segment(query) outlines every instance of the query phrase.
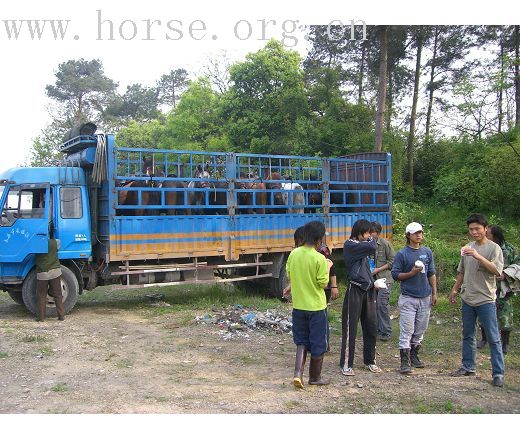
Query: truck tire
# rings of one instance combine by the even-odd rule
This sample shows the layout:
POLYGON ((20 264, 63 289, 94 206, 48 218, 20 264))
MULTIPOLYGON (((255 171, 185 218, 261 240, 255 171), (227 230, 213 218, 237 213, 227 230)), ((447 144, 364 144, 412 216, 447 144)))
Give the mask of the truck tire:
MULTIPOLYGON (((61 279, 64 308, 66 314, 70 312, 76 303, 79 295, 79 286, 77 278, 71 270, 65 266, 61 265, 62 274, 61 279)), ((24 281, 22 289, 23 302, 28 310, 37 316, 38 312, 38 301, 36 293, 36 271, 34 268, 28 275, 24 281)), ((57 315, 56 308, 54 302, 54 298, 48 295, 47 298, 47 302, 46 317, 56 317, 57 315)))
POLYGON ((22 293, 22 289, 9 289, 7 292, 9 295, 17 304, 24 305, 23 297, 22 293))

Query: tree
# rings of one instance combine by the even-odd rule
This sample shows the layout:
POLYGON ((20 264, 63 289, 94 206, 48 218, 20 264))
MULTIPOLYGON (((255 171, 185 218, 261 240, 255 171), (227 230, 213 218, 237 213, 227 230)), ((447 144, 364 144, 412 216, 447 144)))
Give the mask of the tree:
POLYGON ((70 60, 60 64, 55 75, 57 79, 54 85, 46 85, 46 91, 47 95, 62 105, 56 120, 66 129, 70 128, 79 123, 91 120, 99 123, 101 114, 108 101, 113 95, 118 85, 105 75, 101 62, 97 59, 88 61, 83 59, 77 60, 70 60))
POLYGON ((60 146, 62 138, 62 128, 57 124, 51 124, 41 131, 41 133, 37 138, 33 140, 33 144, 30 150, 26 165, 31 167, 48 166, 58 166, 61 162, 64 156, 60 150, 60 146))
MULTIPOLYGON (((171 146, 194 149, 204 148, 209 146, 211 142, 215 142, 222 137, 222 127, 223 123, 220 117, 220 95, 212 89, 210 81, 206 78, 200 78, 195 81, 191 81, 181 100, 175 110, 167 117, 164 129, 162 143, 171 146)), ((227 145, 221 145, 223 148, 227 145)))
POLYGON ((436 91, 444 89, 449 83, 450 74, 457 70, 453 66, 455 62, 463 60, 471 47, 470 42, 468 28, 465 26, 442 26, 438 25, 433 27, 432 45, 432 55, 427 65, 430 69, 429 81, 427 86, 428 98, 425 132, 425 138, 428 142, 430 136, 432 116, 434 101, 434 95, 436 91))
POLYGON ((185 69, 179 68, 181 69, 171 70, 168 74, 162 75, 157 84, 159 103, 165 105, 175 108, 182 92, 187 87, 188 81, 188 73, 185 69))
POLYGON ((421 61, 423 45, 426 37, 427 30, 426 26, 418 26, 414 29, 412 31, 416 48, 416 55, 415 72, 412 105, 410 119, 410 125, 407 143, 407 151, 408 173, 409 184, 410 188, 413 188, 414 182, 414 153, 415 131, 416 117, 418 100, 421 70, 421 61))
POLYGON ((223 50, 218 56, 208 59, 202 70, 202 75, 210 80, 214 87, 222 94, 228 90, 230 81, 229 74, 230 62, 223 50))
POLYGON ((380 56, 379 79, 377 101, 377 106, 375 124, 375 139, 374 152, 382 152, 382 146, 384 126, 384 120, 385 104, 387 80, 387 67, 388 43, 387 26, 380 26, 379 33, 381 51, 380 49, 380 56))
POLYGON ((301 117, 307 115, 308 111, 303 79, 303 72, 300 66, 300 57, 297 52, 286 50, 279 41, 270 40, 263 49, 247 55, 245 61, 234 64, 230 70, 231 87, 223 96, 222 116, 227 122, 225 129, 233 147, 245 147, 255 152, 284 153, 290 152, 294 142, 296 121, 301 117))
POLYGON ((145 87, 140 84, 133 84, 128 86, 124 95, 120 96, 116 96, 103 113, 105 121, 111 121, 117 126, 119 122, 127 122, 131 119, 137 121, 149 121, 158 117, 158 92, 156 88, 152 88, 145 87))

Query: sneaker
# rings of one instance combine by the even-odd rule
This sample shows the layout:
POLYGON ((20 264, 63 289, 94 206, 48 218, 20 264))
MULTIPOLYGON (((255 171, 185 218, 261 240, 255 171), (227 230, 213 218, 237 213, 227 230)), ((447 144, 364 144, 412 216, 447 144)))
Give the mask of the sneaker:
POLYGON ((504 380, 503 376, 495 376, 493 379, 493 386, 499 387, 503 387, 504 384, 504 380))
POLYGON ((473 371, 469 371, 462 367, 457 370, 451 373, 450 376, 455 377, 471 376, 475 376, 476 373, 473 371))
POLYGON ((367 366, 370 371, 370 372, 375 373, 381 373, 382 371, 382 369, 375 364, 369 364, 367 366))
POLYGON ((353 369, 349 367, 345 367, 341 368, 341 373, 346 376, 354 376, 355 374, 353 369))

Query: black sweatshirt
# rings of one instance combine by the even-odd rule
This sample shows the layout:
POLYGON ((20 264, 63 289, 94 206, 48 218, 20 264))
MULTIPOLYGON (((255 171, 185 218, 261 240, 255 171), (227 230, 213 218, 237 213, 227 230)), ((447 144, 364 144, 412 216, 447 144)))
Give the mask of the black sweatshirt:
POLYGON ((369 238, 369 240, 360 242, 353 239, 349 239, 345 242, 343 250, 343 255, 348 277, 351 283, 358 286, 363 290, 367 291, 373 287, 373 277, 371 273, 368 257, 375 254, 377 246, 376 240, 369 238))

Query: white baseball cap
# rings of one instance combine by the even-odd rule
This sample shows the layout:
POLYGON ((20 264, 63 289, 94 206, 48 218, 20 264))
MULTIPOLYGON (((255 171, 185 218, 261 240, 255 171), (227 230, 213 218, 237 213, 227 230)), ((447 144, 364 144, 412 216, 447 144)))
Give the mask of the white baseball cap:
POLYGON ((411 222, 413 223, 409 223, 406 227, 406 233, 414 234, 415 233, 421 231, 423 231, 423 229, 422 225, 416 222, 411 222))

